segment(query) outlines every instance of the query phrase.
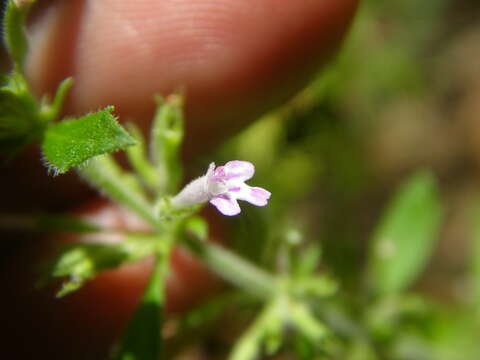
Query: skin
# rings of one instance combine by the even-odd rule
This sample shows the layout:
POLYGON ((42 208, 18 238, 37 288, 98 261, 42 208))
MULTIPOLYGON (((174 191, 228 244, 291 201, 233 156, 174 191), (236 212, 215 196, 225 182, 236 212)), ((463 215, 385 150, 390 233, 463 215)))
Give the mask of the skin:
MULTIPOLYGON (((0 273, 0 280, 4 286, 0 304, 9 311, 2 314, 5 337, 1 355, 14 359, 57 359, 60 354, 69 359, 106 359, 111 346, 121 335, 123 329, 136 306, 147 283, 153 259, 147 258, 135 263, 128 263, 114 270, 107 270, 88 282, 79 291, 60 299, 56 299, 55 294, 59 287, 59 282, 49 284, 46 288, 37 289, 33 286, 39 278, 40 270, 45 264, 50 262, 61 247, 67 244, 98 242, 113 244, 123 240, 122 235, 113 233, 91 234, 66 234, 58 233, 21 251, 6 264, 0 273), (28 347, 22 346, 28 342, 28 347)), ((219 279, 215 277, 185 249, 177 246, 173 251, 170 257, 171 270, 166 280, 166 290, 167 294, 166 311, 170 313, 182 312, 199 303, 211 294, 219 291, 222 287, 219 279)), ((136 232, 149 232, 149 226, 143 221, 126 210, 107 201, 94 200, 76 211, 73 215, 101 227, 136 232)), ((217 241, 224 236, 222 228, 218 223, 210 221, 209 234, 209 241, 217 241)), ((206 209, 201 214, 207 219, 212 219, 213 209, 206 209)))
POLYGON ((114 103, 121 119, 134 119, 147 129, 154 110, 153 93, 165 95, 182 88, 186 93, 187 137, 184 150, 187 158, 212 146, 274 106, 281 104, 305 86, 319 66, 331 57, 351 20, 358 0, 304 0, 300 1, 254 0, 166 0, 160 1, 148 0, 126 1, 109 0, 95 1, 70 0, 52 2, 40 10, 31 27, 33 46, 27 62, 27 71, 34 88, 39 94, 53 92, 60 81, 68 76, 74 76, 75 82, 67 113, 80 114, 114 103))
MULTIPOLYGON (((187 135, 184 148, 184 158, 187 164, 195 155, 210 149, 272 107, 282 104, 307 84, 319 67, 334 55, 352 19, 358 0, 302 0, 298 1, 262 0, 145 0, 129 1, 107 0, 84 0, 52 1, 42 0, 33 11, 30 27, 31 50, 27 60, 27 75, 36 94, 52 93, 62 79, 71 75, 76 80, 64 112, 68 115, 76 115, 114 104, 121 121, 134 120, 146 131, 154 110, 153 93, 166 95, 181 88, 186 94, 187 135)), ((96 338, 90 358, 96 358, 94 354, 104 354, 111 345, 112 335, 120 333, 133 308, 131 299, 137 299, 149 272, 149 264, 141 264, 134 267, 113 271, 99 279, 84 292, 71 296, 67 303, 81 304, 91 314, 100 313, 101 317, 84 316, 80 310, 73 311, 67 304, 51 307, 51 297, 40 301, 60 324, 55 323, 69 340, 69 345, 58 352, 73 360, 72 351, 82 349, 83 356, 90 348, 81 343, 96 338), (81 336, 60 321, 75 323, 81 336), (103 331, 90 332, 94 327, 103 331), (126 292, 130 295, 127 300, 123 296, 126 292)), ((80 188, 75 176, 65 176, 52 182, 38 164, 38 152, 34 149, 8 166, 15 171, 9 171, 2 181, 3 188, 15 189, 3 198, 5 204, 19 207, 33 203, 40 208, 52 208, 49 203, 51 196, 59 201, 53 208, 66 208, 92 195, 80 188), (31 190, 30 180, 18 183, 18 179, 35 179, 35 190, 31 190)), ((178 291, 168 291, 169 304, 189 304, 196 294, 188 284, 194 271, 189 271, 189 266, 179 265, 178 291)), ((27 330, 38 331, 38 324, 49 320, 44 317, 35 318, 35 310, 28 319, 35 325, 23 327, 24 339, 34 336, 27 330)), ((30 292, 19 291, 12 301, 36 308, 38 304, 27 302, 30 292)), ((36 357, 41 358, 53 349, 44 350, 36 346, 36 357)), ((27 259, 13 261, 10 274, 27 259)), ((46 337, 58 345, 62 342, 50 336, 46 337)), ((22 284, 30 284, 27 276, 22 284)), ((15 358, 22 359, 17 352, 15 358)))

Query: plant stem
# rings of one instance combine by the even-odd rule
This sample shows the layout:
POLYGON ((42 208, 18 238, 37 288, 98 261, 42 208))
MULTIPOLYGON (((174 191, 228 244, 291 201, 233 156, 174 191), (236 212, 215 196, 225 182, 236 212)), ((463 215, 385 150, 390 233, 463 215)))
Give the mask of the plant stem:
POLYGON ((255 359, 259 352, 264 336, 275 327, 280 330, 284 320, 282 316, 287 306, 284 296, 278 296, 265 305, 265 306, 253 323, 241 337, 236 344, 228 360, 250 360, 255 359))
POLYGON ((165 281, 168 270, 168 257, 169 253, 168 250, 163 254, 157 254, 155 264, 148 283, 140 303, 132 317, 125 333, 114 360, 142 359, 147 360, 157 360, 163 358, 163 343, 161 335, 165 297, 164 293, 165 281))
POLYGON ((142 191, 140 185, 136 183, 136 179, 130 174, 124 172, 113 160, 110 156, 104 155, 90 160, 86 165, 78 169, 81 175, 86 178, 88 182, 112 199, 125 206, 136 213, 151 225, 155 229, 162 229, 154 214, 152 206, 142 191))
MULTIPOLYGON (((132 175, 123 171, 110 156, 103 155, 90 160, 88 164, 79 168, 79 172, 92 184, 112 199, 129 208, 149 223, 157 234, 164 235, 168 230, 168 224, 159 221, 154 212, 153 207, 141 190, 140 186, 132 175)), ((241 288, 255 296, 269 299, 275 291, 277 287, 275 278, 263 270, 248 262, 226 249, 214 244, 189 238, 185 242, 188 247, 209 266, 211 270, 224 279, 241 288)))
POLYGON ((258 297, 263 298, 270 298, 275 292, 277 287, 275 278, 270 274, 241 258, 223 247, 210 243, 204 241, 188 239, 185 242, 188 247, 209 266, 209 268, 222 278, 258 297))
POLYGON ((157 192, 161 183, 159 172, 152 164, 147 157, 145 145, 145 139, 140 129, 133 123, 127 123, 127 129, 137 142, 137 144, 126 148, 125 151, 128 159, 134 171, 136 171, 139 176, 147 187, 154 192, 157 192))

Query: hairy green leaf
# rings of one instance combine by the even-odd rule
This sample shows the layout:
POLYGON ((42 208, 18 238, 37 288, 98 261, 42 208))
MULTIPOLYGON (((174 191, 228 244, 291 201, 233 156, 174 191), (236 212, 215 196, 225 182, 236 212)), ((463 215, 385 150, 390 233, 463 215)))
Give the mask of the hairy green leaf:
POLYGON ((56 174, 60 174, 64 173, 73 167, 81 165, 88 160, 96 156, 113 152, 135 144, 134 140, 119 124, 112 114, 113 105, 103 110, 75 119, 66 120, 49 127, 46 132, 42 146, 48 167, 56 174))
POLYGON ((150 237, 143 235, 132 235, 122 242, 115 244, 86 243, 73 245, 67 248, 47 269, 47 277, 42 280, 41 284, 52 278, 66 278, 61 288, 57 294, 58 298, 64 296, 80 288, 87 281, 93 278, 101 271, 117 267, 127 262, 134 262, 152 253, 156 247, 155 242, 150 237))
POLYGON ((374 235, 373 246, 369 261, 370 281, 376 293, 385 294, 397 293, 404 290, 414 281, 425 266, 431 255, 441 220, 443 211, 438 197, 435 179, 429 172, 422 172, 415 175, 405 183, 395 197, 387 210, 374 235))

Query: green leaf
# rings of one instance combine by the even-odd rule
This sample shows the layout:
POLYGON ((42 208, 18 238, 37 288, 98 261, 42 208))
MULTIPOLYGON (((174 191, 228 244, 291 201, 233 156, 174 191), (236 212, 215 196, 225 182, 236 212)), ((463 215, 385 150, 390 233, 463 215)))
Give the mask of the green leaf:
POLYGON ((134 313, 121 342, 115 353, 114 360, 159 360, 162 356, 163 345, 161 335, 161 330, 163 319, 164 297, 164 286, 168 265, 168 256, 158 256, 154 269, 141 301, 134 313))
POLYGON ((171 194, 175 193, 181 180, 182 172, 179 156, 180 146, 182 142, 184 134, 183 101, 179 95, 173 95, 164 100, 160 97, 156 97, 157 105, 157 111, 154 120, 151 137, 151 157, 154 164, 157 168, 161 177, 162 182, 161 191, 171 194))
POLYGON ((15 70, 3 79, 2 87, 0 89, 0 152, 11 155, 21 150, 21 148, 30 143, 41 139, 45 130, 46 123, 39 112, 39 107, 36 100, 30 92, 28 85, 24 77, 15 70))
POLYGON ((413 282, 424 268, 431 255, 442 218, 443 210, 438 197, 435 179, 430 172, 422 172, 415 175, 404 184, 394 198, 374 234, 373 245, 369 260, 369 270, 370 280, 375 291, 379 294, 389 294, 401 292, 413 282))
POLYGON ((33 94, 32 96, 26 79, 19 71, 14 71, 9 74, 3 76, 1 80, 1 84, 2 90, 8 91, 16 95, 20 96, 24 96, 29 95, 33 102, 34 100, 33 94))
POLYGON ((294 271, 295 275, 302 276, 312 275, 321 263, 322 251, 320 244, 318 242, 309 244, 303 249, 300 255, 295 257, 293 260, 295 260, 294 265, 294 271))
POLYGON ((228 359, 231 360, 255 360, 263 351, 263 345, 265 345, 265 352, 272 354, 278 350, 283 341, 283 329, 287 314, 288 303, 288 299, 282 296, 278 296, 267 303, 262 311, 257 317, 253 323, 239 339, 236 343, 228 359))
POLYGON ((134 262, 152 253, 155 249, 156 244, 151 237, 139 235, 132 235, 122 242, 117 244, 108 244, 92 243, 76 244, 68 247, 53 263, 48 266, 46 276, 41 280, 40 285, 53 278, 67 278, 62 287, 57 294, 58 298, 64 296, 80 288, 87 281, 93 278, 100 272, 107 269, 115 268, 127 262, 134 262))
POLYGON ((7 86, 0 89, 0 153, 13 154, 17 152, 26 145, 41 138, 45 129, 45 125, 39 117, 36 103, 34 99, 27 93, 20 92, 16 93, 7 86))
POLYGON ((45 157, 49 168, 53 170, 55 174, 60 174, 64 173, 73 167, 81 165, 88 160, 96 156, 113 152, 135 144, 134 140, 119 124, 112 114, 113 106, 110 106, 105 109, 82 117, 77 119, 66 120, 49 127, 46 131, 42 146, 45 157))
POLYGON ((29 4, 34 1, 19 1, 9 0, 6 7, 3 20, 4 36, 4 42, 12 59, 13 59, 15 65, 19 70, 23 69, 24 60, 28 49, 28 43, 25 31, 25 21, 29 8, 29 4))
POLYGON ((179 319, 180 337, 187 331, 196 328, 201 328, 217 319, 225 313, 226 309, 230 307, 234 304, 239 303, 242 298, 240 292, 233 291, 221 294, 200 304, 188 312, 182 315, 179 319))
POLYGON ((28 215, 7 213, 9 214, 0 214, 0 229, 5 230, 11 230, 25 232, 71 232, 82 233, 97 232, 101 230, 101 228, 94 224, 73 216, 41 214, 35 215, 28 215))
POLYGON ((24 76, 17 71, 13 71, 3 79, 2 87, 0 89, 0 152, 12 155, 19 151, 26 145, 33 142, 41 142, 48 124, 56 120, 59 114, 65 98, 72 83, 70 78, 65 79, 60 85, 54 99, 53 104, 49 104, 45 97, 40 104, 31 92, 24 76))
POLYGON ((300 294, 300 296, 311 296, 319 298, 329 297, 336 293, 338 289, 338 283, 327 275, 325 274, 320 274, 318 275, 314 275, 302 277, 295 280, 295 288, 300 294))
POLYGON ((36 225, 40 231, 50 232, 55 231, 68 231, 78 233, 84 233, 97 232, 102 229, 95 224, 90 223, 82 219, 77 218, 72 216, 60 215, 40 215, 36 217, 36 225))

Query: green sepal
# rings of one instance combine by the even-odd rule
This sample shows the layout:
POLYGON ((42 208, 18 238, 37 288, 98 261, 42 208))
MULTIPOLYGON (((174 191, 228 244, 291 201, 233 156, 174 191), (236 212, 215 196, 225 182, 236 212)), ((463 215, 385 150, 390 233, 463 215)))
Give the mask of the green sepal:
POLYGON ((52 104, 47 97, 42 98, 40 109, 42 118, 44 118, 46 123, 52 123, 58 119, 63 105, 71 87, 72 87, 73 83, 73 79, 70 77, 63 80, 58 87, 54 97, 52 104))
POLYGON ((167 221, 171 221, 186 218, 196 213, 202 208, 203 204, 197 204, 181 208, 175 208, 171 203, 171 199, 162 197, 156 203, 154 212, 157 216, 159 220, 167 221))
POLYGON ((136 145, 127 148, 126 153, 130 163, 134 169, 139 175, 143 183, 153 190, 158 190, 160 183, 160 179, 158 171, 151 163, 146 153, 145 140, 139 128, 133 123, 127 124, 127 129, 136 141, 136 145))
POLYGON ((112 113, 114 109, 112 105, 103 110, 93 113, 88 114, 77 119, 65 120, 49 127, 45 133, 42 148, 48 168, 53 171, 55 175, 64 173, 74 166, 80 166, 88 160, 96 156, 124 149, 129 146, 135 145, 135 141, 120 125, 112 113))
POLYGON ((172 194, 177 191, 182 175, 181 163, 179 157, 179 151, 183 139, 184 133, 183 100, 181 96, 177 95, 173 95, 164 100, 162 97, 156 97, 157 107, 157 111, 154 118, 151 137, 151 146, 150 150, 152 161, 157 168, 162 180, 161 189, 163 193, 172 194))

